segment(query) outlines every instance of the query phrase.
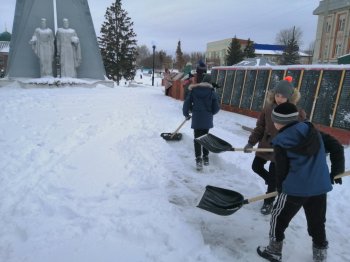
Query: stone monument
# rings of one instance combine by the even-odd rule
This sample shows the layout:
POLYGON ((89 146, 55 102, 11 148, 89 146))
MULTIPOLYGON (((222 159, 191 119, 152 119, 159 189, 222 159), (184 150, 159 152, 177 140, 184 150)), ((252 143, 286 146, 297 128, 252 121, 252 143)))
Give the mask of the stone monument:
POLYGON ((81 56, 81 52, 79 39, 75 30, 69 27, 69 22, 67 18, 63 18, 63 28, 58 28, 56 35, 57 52, 57 56, 59 61, 60 69, 60 77, 70 77, 74 78, 77 76, 76 69, 80 66, 82 58, 81 56))
MULTIPOLYGON (((41 76, 40 71, 40 63, 38 58, 28 43, 38 25, 38 21, 45 16, 47 27, 56 30, 55 23, 55 19, 57 19, 57 26, 64 29, 63 20, 65 18, 69 19, 69 24, 76 32, 79 45, 81 53, 79 66, 75 67, 76 71, 76 77, 81 78, 101 80, 105 80, 105 71, 95 32, 91 15, 87 0, 16 0, 16 4, 12 38, 10 45, 10 50, 8 68, 6 75, 10 78, 38 78, 41 76)), ((53 70, 53 76, 57 76, 56 70, 53 70)))
POLYGON ((29 42, 32 46, 33 51, 37 55, 39 59, 40 69, 40 73, 41 77, 53 76, 53 65, 55 48, 54 47, 54 36, 52 30, 46 26, 46 19, 42 17, 40 27, 35 29, 33 36, 29 42))

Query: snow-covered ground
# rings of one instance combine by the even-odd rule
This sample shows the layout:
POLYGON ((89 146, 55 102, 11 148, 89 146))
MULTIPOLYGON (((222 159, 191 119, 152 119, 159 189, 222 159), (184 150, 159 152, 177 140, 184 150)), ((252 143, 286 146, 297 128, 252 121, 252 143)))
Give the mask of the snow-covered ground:
MULTIPOLYGON (((183 135, 183 140, 175 142, 167 142, 160 137, 160 132, 173 132, 183 120, 181 102, 165 96, 159 78, 155 79, 155 87, 150 86, 150 77, 144 76, 142 80, 137 75, 137 81, 144 83, 112 88, 101 86, 94 88, 79 87, 23 89, 14 84, 0 89, 0 262, 113 262, 117 261, 136 262, 189 262, 264 261, 256 255, 256 246, 268 243, 269 217, 261 215, 259 210, 262 202, 255 202, 244 206, 234 214, 224 217, 207 212, 196 207, 207 185, 223 187, 239 192, 247 198, 265 193, 265 186, 262 180, 252 172, 251 165, 254 155, 240 152, 227 152, 210 155, 211 164, 200 173, 195 170, 192 130, 188 122, 180 131, 183 135)), ((350 177, 344 177, 342 186, 336 185, 328 197, 327 231, 330 244, 328 261, 337 262, 350 261, 350 204, 350 177)), ((287 229, 282 261, 312 261, 311 240, 307 233, 304 214, 301 210, 287 229)), ((255 126, 255 119, 221 110, 215 117, 212 133, 224 139, 236 147, 242 147, 246 144, 249 133, 242 129, 240 125, 255 126)), ((346 170, 350 169, 350 149, 346 148, 346 170)))

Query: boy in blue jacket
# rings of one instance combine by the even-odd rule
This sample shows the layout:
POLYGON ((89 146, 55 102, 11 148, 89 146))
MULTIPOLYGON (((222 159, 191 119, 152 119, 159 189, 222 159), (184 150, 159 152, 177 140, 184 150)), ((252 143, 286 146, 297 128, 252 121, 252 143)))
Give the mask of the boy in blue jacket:
MULTIPOLYGON (((273 209, 270 224, 270 230, 269 235, 270 241, 268 246, 264 247, 258 246, 257 251, 260 256, 270 261, 281 261, 283 241, 285 237, 284 233, 292 219, 303 206, 307 222, 308 232, 312 238, 313 244, 313 258, 315 262, 326 261, 328 244, 325 227, 326 218, 327 196, 327 192, 332 190, 333 177, 338 174, 344 172, 344 158, 343 147, 331 137, 321 133, 309 122, 298 122, 298 110, 295 105, 287 102, 279 105, 272 112, 271 118, 276 128, 279 132, 272 142, 274 149, 276 164, 276 183, 279 194, 273 209), (331 156, 332 168, 331 177, 326 160, 326 151, 325 144, 331 151, 331 156), (339 157, 339 163, 334 163, 336 159, 337 153, 339 157)), ((341 183, 341 180, 337 180, 336 183, 341 183)))
MULTIPOLYGON (((192 110, 192 121, 191 128, 194 129, 194 138, 197 138, 203 135, 208 134, 209 129, 213 127, 213 117, 220 109, 217 96, 213 87, 211 83, 211 78, 210 74, 205 74, 201 83, 189 85, 189 92, 184 102, 183 107, 183 114, 187 119, 192 110)), ((194 145, 196 161, 196 166, 197 170, 202 170, 203 165, 209 165, 209 151, 203 147, 194 139, 194 145)))

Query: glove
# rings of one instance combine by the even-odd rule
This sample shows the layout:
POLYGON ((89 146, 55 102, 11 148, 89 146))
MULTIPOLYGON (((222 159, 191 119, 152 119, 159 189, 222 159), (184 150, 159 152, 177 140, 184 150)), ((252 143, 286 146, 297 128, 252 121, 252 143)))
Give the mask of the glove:
POLYGON ((335 184, 340 184, 341 186, 342 182, 342 178, 333 179, 335 178, 333 177, 337 175, 331 173, 330 175, 331 181, 332 184, 337 183, 335 184))
POLYGON ((186 116, 186 120, 190 120, 191 119, 191 115, 187 115, 189 116, 186 116))
POLYGON ((220 88, 220 86, 215 83, 211 83, 214 88, 220 88))
POLYGON ((252 150, 248 150, 251 149, 253 148, 253 145, 249 143, 248 142, 244 148, 244 153, 252 153, 252 150))

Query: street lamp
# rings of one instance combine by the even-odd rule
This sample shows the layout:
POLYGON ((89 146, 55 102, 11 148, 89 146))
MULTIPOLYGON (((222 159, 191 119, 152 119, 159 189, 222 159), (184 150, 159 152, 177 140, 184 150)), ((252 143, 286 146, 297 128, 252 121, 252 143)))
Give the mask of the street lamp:
POLYGON ((154 77, 155 63, 155 50, 156 46, 153 44, 152 48, 153 50, 153 63, 152 78, 152 86, 154 86, 154 77))

